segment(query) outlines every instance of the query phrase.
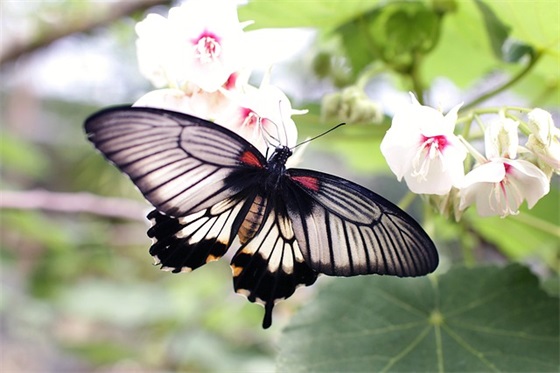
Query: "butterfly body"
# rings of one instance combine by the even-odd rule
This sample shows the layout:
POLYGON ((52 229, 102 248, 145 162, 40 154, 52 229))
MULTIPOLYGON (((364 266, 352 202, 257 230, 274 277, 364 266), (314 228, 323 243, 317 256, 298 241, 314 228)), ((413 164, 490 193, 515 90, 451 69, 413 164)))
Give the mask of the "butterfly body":
POLYGON ((437 267, 438 259, 434 244, 414 219, 384 198, 365 188, 342 178, 311 170, 287 168, 286 163, 293 151, 288 147, 279 145, 268 159, 242 137, 218 125, 189 115, 159 109, 119 107, 102 110, 86 120, 86 131, 90 140, 105 156, 130 178, 155 209, 148 216, 153 226, 147 231, 153 242, 149 252, 161 268, 174 272, 188 272, 223 256, 232 245, 238 248, 231 261, 235 291, 265 306, 264 328, 270 326, 274 303, 292 295, 297 287, 312 285, 320 273, 337 276, 373 274, 404 276, 420 276, 431 272, 437 267))

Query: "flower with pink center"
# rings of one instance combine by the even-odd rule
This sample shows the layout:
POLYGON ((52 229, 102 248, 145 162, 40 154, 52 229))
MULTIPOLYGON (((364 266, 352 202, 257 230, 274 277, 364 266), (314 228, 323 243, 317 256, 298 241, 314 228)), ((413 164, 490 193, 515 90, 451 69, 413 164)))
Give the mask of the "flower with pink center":
POLYGON ((137 48, 140 71, 158 87, 166 86, 180 88, 189 83, 193 84, 207 92, 215 92, 227 81, 231 74, 242 68, 249 60, 243 29, 245 25, 238 21, 236 2, 227 0, 191 0, 170 10, 167 18, 152 13, 136 25, 136 30, 138 35, 137 48))
POLYGON ((381 150, 390 168, 400 181, 404 177, 408 187, 413 193, 445 195, 462 180, 464 173, 463 162, 467 154, 466 149, 457 136, 453 134, 458 111, 461 105, 454 106, 445 116, 439 111, 427 106, 420 105, 412 94, 413 103, 394 115, 391 127, 387 132, 381 143, 381 150))
POLYGON ((257 147, 263 154, 281 144, 291 147, 295 145, 297 140, 297 129, 291 115, 301 113, 292 109, 290 102, 284 93, 276 87, 264 83, 259 89, 247 85, 244 92, 233 91, 225 92, 227 96, 233 103, 216 118, 216 122, 238 134, 257 147))
POLYGON ((465 176, 460 192, 461 199, 459 207, 462 211, 475 202, 478 215, 485 216, 498 215, 502 217, 518 213, 519 208, 523 200, 527 200, 528 207, 532 208, 538 200, 548 193, 550 188, 546 175, 532 163, 524 160, 512 160, 505 158, 495 158, 475 168, 465 176))
POLYGON ((538 200, 549 192, 550 188, 547 176, 537 167, 533 163, 523 160, 508 158, 515 156, 517 152, 518 143, 517 124, 507 119, 503 118, 491 124, 485 131, 485 140, 486 158, 479 154, 473 149, 472 151, 480 164, 467 174, 460 186, 460 200, 459 209, 464 210, 475 202, 479 215, 484 216, 498 215, 502 217, 518 213, 519 208, 523 201, 527 200, 528 207, 532 208, 538 200))

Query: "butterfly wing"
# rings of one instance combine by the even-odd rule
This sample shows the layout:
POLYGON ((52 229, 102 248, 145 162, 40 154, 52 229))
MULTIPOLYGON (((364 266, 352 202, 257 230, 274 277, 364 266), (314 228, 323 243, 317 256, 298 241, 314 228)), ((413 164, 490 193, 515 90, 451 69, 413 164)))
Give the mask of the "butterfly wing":
POLYGON ((404 276, 420 276, 432 272, 438 265, 438 255, 434 243, 415 220, 395 205, 371 191, 345 179, 315 171, 299 169, 289 169, 285 178, 284 197, 287 202, 289 216, 293 224, 293 229, 303 255, 310 267, 316 271, 327 275, 346 276, 373 274, 404 276))
POLYGON ((256 235, 242 245, 232 259, 231 263, 234 279, 234 288, 236 292, 245 295, 250 301, 262 304, 266 308, 262 327, 267 328, 272 324, 272 310, 277 300, 289 298, 300 285, 308 286, 314 283, 318 274, 308 266, 301 252, 293 231, 291 222, 286 209, 284 201, 277 195, 271 195, 266 198, 257 197, 263 207, 257 216, 248 215, 247 219, 261 220, 260 227, 256 235))
POLYGON ((218 259, 223 256, 232 243, 246 212, 246 208, 249 204, 249 200, 242 198, 229 198, 207 209, 182 217, 173 217, 154 210, 149 213, 147 217, 151 222, 152 226, 147 233, 153 241, 149 251, 155 260, 155 265, 160 265, 161 269, 171 271, 175 273, 184 272, 189 272, 207 263, 218 259))
POLYGON ((264 156, 252 145, 236 134, 214 123, 184 114, 161 109, 134 107, 116 107, 103 110, 86 119, 85 128, 88 138, 102 154, 129 177, 150 203, 165 214, 173 216, 185 216, 211 207, 237 194, 244 189, 248 188, 246 170, 262 170, 266 162, 264 156))

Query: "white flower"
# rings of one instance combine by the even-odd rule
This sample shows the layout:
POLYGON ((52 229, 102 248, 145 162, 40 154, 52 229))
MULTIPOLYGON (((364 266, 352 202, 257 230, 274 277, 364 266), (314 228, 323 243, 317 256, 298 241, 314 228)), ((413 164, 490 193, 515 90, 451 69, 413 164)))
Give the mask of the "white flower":
POLYGON ((517 123, 508 119, 503 118, 493 123, 485 130, 485 144, 486 158, 479 154, 475 154, 480 164, 467 174, 460 186, 460 203, 459 207, 462 211, 475 202, 480 216, 498 215, 502 217, 518 213, 519 208, 523 201, 527 199, 528 207, 532 208, 538 200, 548 193, 550 189, 548 178, 537 166, 525 160, 518 160, 510 159, 516 156, 518 145, 517 123))
POLYGON ((461 190, 461 199, 459 208, 463 210, 475 202, 480 216, 498 215, 502 217, 513 214, 517 214, 522 201, 527 199, 528 207, 532 208, 538 200, 549 192, 550 186, 546 175, 532 163, 522 160, 512 160, 505 158, 496 158, 475 168, 465 176, 461 190))
POLYGON ((536 108, 528 113, 528 126, 532 133, 536 138, 539 141, 544 144, 549 144, 553 137, 556 131, 556 136, 558 136, 558 130, 554 125, 552 117, 550 113, 540 108, 536 108))
POLYGON ((228 0, 189 0, 179 7, 170 9, 168 18, 153 14, 148 15, 145 19, 137 24, 136 29, 138 35, 137 46, 140 71, 158 87, 167 86, 182 88, 183 84, 192 83, 207 92, 214 92, 226 83, 231 74, 239 70, 248 60, 248 49, 244 40, 243 24, 239 23, 237 15, 236 2, 228 0))
POLYGON ((451 109, 445 116, 439 111, 430 107, 420 105, 412 95, 413 103, 401 111, 397 112, 393 118, 391 127, 387 132, 381 143, 381 151, 393 173, 397 176, 399 181, 404 177, 409 189, 415 193, 434 194, 442 195, 448 193, 454 185, 458 185, 464 176, 463 162, 468 152, 457 136, 453 134, 460 104, 451 109))
POLYGON ((224 111, 216 118, 216 122, 240 135, 257 147, 264 155, 269 148, 273 149, 280 144, 290 147, 296 146, 297 136, 297 129, 291 115, 300 113, 293 110, 289 100, 281 90, 274 86, 263 84, 259 89, 249 86, 245 87, 246 92, 242 93, 238 91, 225 92, 226 96, 234 103, 228 109, 224 111))
POLYGON ((186 94, 183 90, 172 88, 165 89, 161 89, 152 91, 144 95, 133 104, 133 106, 146 107, 151 107, 164 109, 186 113, 192 113, 191 101, 191 97, 186 94))
POLYGON ((133 106, 154 107, 181 112, 212 121, 228 108, 232 104, 231 100, 223 94, 229 90, 233 90, 238 89, 238 74, 236 73, 231 75, 220 91, 207 92, 191 84, 186 86, 182 89, 172 88, 165 88, 152 91, 144 95, 135 102, 133 106))
POLYGON ((554 124, 551 114, 541 109, 537 108, 528 113, 528 125, 532 133, 528 136, 528 140, 525 146, 534 153, 537 158, 539 166, 550 175, 553 172, 560 174, 560 130, 554 124))
POLYGON ((504 157, 512 159, 516 158, 519 140, 518 139, 518 127, 519 123, 511 119, 501 116, 501 118, 491 123, 485 131, 485 151, 488 158, 504 157))

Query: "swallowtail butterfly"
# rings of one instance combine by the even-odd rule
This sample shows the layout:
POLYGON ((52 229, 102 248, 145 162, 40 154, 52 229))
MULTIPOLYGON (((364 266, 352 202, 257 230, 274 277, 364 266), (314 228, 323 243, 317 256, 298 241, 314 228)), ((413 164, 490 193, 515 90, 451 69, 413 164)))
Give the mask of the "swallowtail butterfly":
POLYGON ((432 241, 416 221, 398 207, 377 194, 350 181, 331 175, 306 169, 286 168, 285 163, 293 152, 287 146, 278 146, 268 159, 251 144, 235 133, 217 124, 185 114, 161 109, 134 107, 107 108, 86 119, 85 128, 88 138, 105 157, 129 177, 155 209, 147 215, 153 224, 147 233, 154 241, 149 251, 161 268, 175 273, 188 272, 219 258, 233 245, 238 247, 231 261, 235 291, 247 296, 248 300, 265 305, 263 328, 271 326, 273 305, 279 300, 290 297, 299 285, 312 285, 319 274, 346 276, 370 274, 405 276, 420 276, 432 272, 438 265, 438 254, 432 241))

